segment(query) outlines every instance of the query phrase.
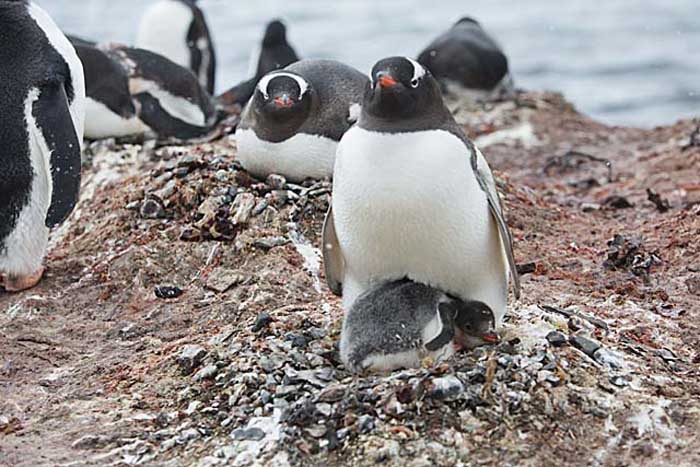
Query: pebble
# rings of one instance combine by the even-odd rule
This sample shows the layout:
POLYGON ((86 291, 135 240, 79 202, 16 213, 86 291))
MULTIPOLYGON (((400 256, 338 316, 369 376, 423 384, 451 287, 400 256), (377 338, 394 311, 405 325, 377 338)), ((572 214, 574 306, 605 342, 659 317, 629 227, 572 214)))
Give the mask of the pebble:
POLYGON ((194 376, 194 380, 197 381, 209 380, 214 379, 218 372, 219 368, 215 365, 208 365, 198 371, 194 376))
POLYGON ((258 332, 267 327, 273 320, 269 313, 265 312, 261 312, 257 317, 252 327, 252 332, 258 332))
POLYGON ((192 373, 196 367, 200 364, 207 353, 203 347, 198 345, 186 345, 181 349, 177 358, 177 362, 181 369, 184 375, 188 375, 192 373))
POLYGON ((246 281, 246 276, 237 271, 225 268, 217 268, 211 272, 207 279, 206 286, 209 289, 219 293, 223 293, 233 287, 246 281))
POLYGON ((568 341, 567 337, 563 333, 556 331, 551 331, 546 337, 549 344, 555 347, 560 347, 565 345, 568 341))
POLYGON ((428 392, 428 396, 437 399, 447 399, 455 397, 461 394, 464 390, 464 385, 458 378, 452 375, 442 377, 433 379, 428 392))
POLYGON ((139 210, 140 216, 145 219, 157 219, 165 217, 165 211, 162 202, 158 199, 154 197, 149 197, 142 202, 139 210))
POLYGON ((579 335, 574 335, 569 338, 570 343, 590 357, 595 358, 594 356, 596 351, 601 348, 600 344, 594 341, 579 335))
POLYGON ((156 287, 154 291, 157 298, 164 299, 174 299, 180 297, 184 292, 183 290, 176 286, 161 285, 156 287))
POLYGON ((236 440, 243 441, 259 441, 265 438, 266 434, 262 429, 255 427, 249 428, 241 428, 237 429, 232 432, 231 437, 236 440))
POLYGON ((275 174, 270 174, 265 181, 267 185, 274 190, 281 190, 285 188, 287 184, 285 177, 275 174))

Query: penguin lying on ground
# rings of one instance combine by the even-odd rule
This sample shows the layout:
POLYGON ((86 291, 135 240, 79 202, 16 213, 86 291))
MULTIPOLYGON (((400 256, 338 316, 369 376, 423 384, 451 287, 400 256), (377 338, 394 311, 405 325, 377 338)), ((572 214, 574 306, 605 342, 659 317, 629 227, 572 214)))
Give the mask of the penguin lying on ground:
POLYGON ((47 13, 36 5, 25 1, 0 1, 0 78, 3 88, 0 98, 0 148, 0 262, 0 284, 8 291, 19 291, 35 286, 44 274, 43 260, 47 249, 49 229, 65 220, 74 208, 79 195, 80 183, 85 91, 82 66, 72 46, 47 13))
POLYGON ((273 71, 284 68, 298 61, 299 57, 293 47, 287 41, 285 24, 278 20, 274 20, 268 24, 259 50, 254 51, 251 57, 251 64, 249 72, 250 79, 242 82, 230 89, 219 97, 219 101, 224 105, 231 106, 237 104, 243 107, 254 93, 255 87, 260 79, 267 74, 273 71))
POLYGON ((196 0, 160 0, 149 7, 142 16, 135 47, 146 49, 157 53, 186 68, 192 70, 202 86, 206 89, 209 94, 213 94, 215 90, 216 56, 212 38, 203 12, 197 5, 196 0))
POLYGON ((298 182, 308 178, 332 177, 337 142, 356 120, 363 93, 368 84, 368 78, 355 69, 336 61, 328 60, 301 60, 282 70, 269 73, 260 80, 253 97, 245 108, 235 136, 238 143, 237 157, 245 169, 260 178, 274 173, 283 175, 292 181, 298 182))
POLYGON ((425 358, 430 358, 436 363, 448 358, 461 348, 470 348, 499 341, 494 329, 494 317, 489 307, 480 302, 464 301, 450 297, 441 291, 426 285, 406 280, 400 280, 379 285, 362 294, 347 312, 344 319, 340 347, 341 358, 348 369, 354 372, 370 371, 386 372, 398 369, 420 367, 425 358))
POLYGON ((516 299, 519 295, 519 282, 513 254, 511 236, 504 217, 494 179, 486 160, 457 124, 443 102, 438 83, 420 64, 409 58, 393 57, 379 61, 374 67, 358 123, 343 136, 337 150, 332 201, 324 228, 323 247, 326 276, 331 290, 342 295, 346 311, 351 308, 357 297, 378 283, 405 278, 430 285, 458 298, 483 302, 493 311, 496 325, 500 324, 506 311, 509 273, 514 282, 516 299))
POLYGON ((133 48, 118 44, 96 44, 90 41, 71 36, 72 41, 81 60, 85 71, 88 100, 86 114, 86 137, 92 139, 129 136, 154 135, 159 138, 175 138, 183 140, 202 137, 211 132, 222 116, 211 97, 201 86, 191 71, 158 54, 142 49, 133 48))
POLYGON ((514 92, 513 80, 509 72, 508 59, 497 43, 482 27, 478 22, 465 16, 449 30, 433 41, 418 57, 418 62, 428 69, 441 84, 443 90, 451 94, 468 95, 475 100, 482 100, 512 96, 514 92))

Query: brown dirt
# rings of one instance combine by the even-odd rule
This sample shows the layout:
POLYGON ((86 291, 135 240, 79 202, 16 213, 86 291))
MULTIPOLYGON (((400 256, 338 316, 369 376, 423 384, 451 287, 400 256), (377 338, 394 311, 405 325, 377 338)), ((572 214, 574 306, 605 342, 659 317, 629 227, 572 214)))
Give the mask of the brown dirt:
MULTIPOLYGON (((438 370, 417 370, 398 377, 351 378, 331 357, 342 314, 340 303, 323 284, 321 293, 316 292, 314 268, 290 239, 305 237, 316 247, 328 200, 328 184, 275 190, 248 177, 234 164, 235 147, 226 141, 179 148, 159 149, 101 144, 90 146, 82 199, 70 222, 55 234, 44 280, 33 290, 14 295, 0 292, 0 465, 211 465, 224 461, 324 465, 387 463, 391 465, 598 465, 613 466, 700 465, 700 163, 700 146, 685 147, 697 123, 688 121, 650 130, 604 126, 579 114, 557 94, 522 95, 519 104, 497 103, 477 113, 460 107, 459 117, 473 137, 497 136, 500 129, 521 128, 526 139, 505 138, 481 148, 500 177, 519 264, 533 263, 534 272, 523 276, 523 292, 504 331, 504 344, 526 352, 544 351, 555 356, 560 383, 542 381, 521 391, 527 398, 517 409, 504 402, 517 374, 495 363, 504 347, 463 355, 438 370), (380 394, 360 407, 375 420, 375 427, 343 438, 336 447, 320 441, 305 422, 284 418, 285 442, 264 447, 258 457, 229 456, 226 446, 242 447, 229 436, 252 419, 273 413, 252 389, 228 405, 237 386, 183 374, 175 359, 185 344, 200 344, 210 353, 195 371, 209 363, 238 376, 257 371, 256 355, 272 355, 290 332, 300 333, 309 327, 326 331, 303 357, 325 356, 315 367, 332 366, 340 384, 380 394), (408 397, 401 414, 391 409, 406 382, 456 374, 460 379, 479 364, 487 368, 483 401, 477 408, 457 402, 408 397), (553 349, 525 342, 547 322, 565 333, 582 333, 625 358, 624 367, 611 369, 570 346, 553 349), (554 317, 535 305, 548 305, 604 319, 610 332, 583 323, 554 317), (235 204, 246 192, 261 213, 237 224, 231 219, 247 210, 235 204), (155 297, 154 288, 171 284, 185 291, 180 297, 166 300, 155 297), (268 312, 275 321, 262 335, 249 329, 261 312, 268 312), (581 157, 561 157, 573 150, 611 161, 612 181, 604 164, 581 157), (224 277, 232 286, 221 293, 206 287, 212 276, 224 277), (649 188, 671 205, 665 213, 649 200, 649 188), (235 200, 212 201, 234 185, 240 190, 235 200), (155 200, 156 218, 150 219, 143 200, 155 200), (214 416, 192 406, 193 401, 212 405, 214 416), (629 382, 620 388, 610 381, 619 375, 629 382), (622 236, 619 251, 608 243, 617 235, 622 236)), ((355 409, 333 403, 335 429, 357 427, 355 409)), ((326 390, 321 383, 304 394, 326 390)), ((292 405, 303 400, 291 395, 292 405)))

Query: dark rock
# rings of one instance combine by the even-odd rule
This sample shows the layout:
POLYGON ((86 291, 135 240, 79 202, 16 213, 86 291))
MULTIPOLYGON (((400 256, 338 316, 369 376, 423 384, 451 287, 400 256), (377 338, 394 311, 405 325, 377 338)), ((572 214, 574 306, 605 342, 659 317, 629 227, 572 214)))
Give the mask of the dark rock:
POLYGON ((145 219, 157 219, 165 217, 165 211, 161 200, 155 197, 151 196, 143 201, 140 207, 139 212, 141 217, 145 219))
POLYGON ((188 375, 192 373, 196 367, 200 365, 207 352, 202 346, 196 345, 185 345, 181 350, 177 358, 177 362, 181 369, 184 375, 188 375))
POLYGON ((590 357, 594 359, 595 352, 602 347, 600 344, 594 341, 579 335, 574 335, 569 338, 570 343, 590 357))
POLYGON ((254 324, 252 328, 253 332, 258 332, 267 327, 273 320, 271 316, 267 312, 263 312, 258 315, 254 324))
POLYGON ((428 390, 428 396, 437 399, 447 399, 456 397, 464 391, 464 385, 458 378, 452 375, 442 377, 433 379, 428 390))
POLYGON ((184 227, 181 232, 179 239, 183 241, 190 242, 196 242, 202 240, 202 235, 201 230, 190 227, 184 227))
POLYGON ((535 272, 537 268, 536 263, 532 262, 531 262, 523 264, 519 264, 516 266, 518 274, 521 275, 530 274, 535 272))
POLYGON ((605 199, 603 203, 606 206, 615 209, 627 209, 635 206, 626 198, 622 196, 614 195, 605 199))
POLYGON ((551 331, 546 337, 549 344, 555 347, 560 347, 566 344, 568 341, 567 337, 563 333, 556 331, 551 331))
POLYGON ((255 427, 250 428, 242 429, 237 429, 233 431, 232 435, 233 439, 241 441, 245 440, 250 441, 259 441, 265 438, 266 434, 262 429, 255 427))
POLYGON ((183 290, 176 286, 161 285, 163 286, 157 286, 154 291, 156 296, 161 299, 174 299, 180 297, 184 292, 183 290))
POLYGON ((654 204, 658 212, 664 213, 670 210, 671 206, 667 199, 662 198, 658 193, 651 189, 647 188, 646 193, 647 191, 647 196, 648 200, 654 204))
POLYGON ((620 376, 613 376, 609 378, 610 383, 618 387, 625 387, 629 385, 629 383, 624 377, 620 376))
POLYGON ((276 190, 282 190, 286 187, 287 183, 285 177, 276 174, 272 174, 267 177, 266 183, 271 189, 276 190))
POLYGON ((375 429, 375 423, 374 418, 368 415, 364 415, 358 418, 357 425, 360 433, 369 433, 375 429))
POLYGON ((211 380, 215 378, 219 370, 219 368, 215 365, 208 365, 197 372, 193 377, 195 381, 211 380))

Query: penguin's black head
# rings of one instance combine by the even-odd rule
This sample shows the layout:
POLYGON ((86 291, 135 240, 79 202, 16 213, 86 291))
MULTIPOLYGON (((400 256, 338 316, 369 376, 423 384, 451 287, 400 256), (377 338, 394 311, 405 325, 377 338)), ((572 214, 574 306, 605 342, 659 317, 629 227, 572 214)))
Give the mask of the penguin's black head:
POLYGON ((312 90, 307 81, 299 75, 283 71, 277 71, 268 74, 259 81, 255 92, 253 105, 257 112, 270 121, 285 124, 305 120, 309 113, 312 100, 311 96, 312 90))
POLYGON ((282 22, 278 20, 274 20, 268 24, 265 33, 263 40, 263 46, 271 46, 280 44, 284 44, 286 41, 286 27, 282 22))
POLYGON ((457 301, 453 303, 456 309, 454 317, 454 323, 458 336, 457 340, 464 346, 469 348, 486 343, 495 343, 499 340, 498 336, 495 332, 495 320, 493 312, 489 306, 482 302, 476 301, 457 301))
POLYGON ((474 25, 481 26, 479 22, 471 17, 465 16, 460 19, 455 25, 455 26, 462 25, 474 25))
POLYGON ((371 116, 382 119, 395 119, 412 118, 428 113, 437 106, 442 107, 442 98, 438 84, 429 71, 416 61, 406 57, 391 57, 380 61, 372 68, 370 85, 365 95, 363 107, 371 116))

